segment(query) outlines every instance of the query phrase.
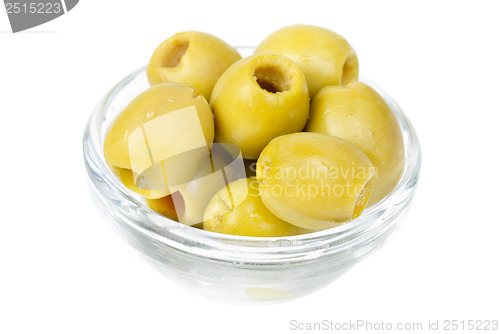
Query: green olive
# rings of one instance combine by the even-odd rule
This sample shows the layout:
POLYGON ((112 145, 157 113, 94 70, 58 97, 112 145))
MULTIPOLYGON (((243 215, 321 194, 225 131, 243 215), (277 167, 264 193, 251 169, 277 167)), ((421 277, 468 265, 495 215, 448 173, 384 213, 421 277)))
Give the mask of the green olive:
MULTIPOLYGON (((174 203, 174 197, 179 195, 179 192, 176 192, 170 195, 156 199, 150 199, 146 198, 146 205, 155 211, 162 215, 167 217, 172 220, 179 222, 179 218, 177 212, 177 206, 179 206, 179 203, 174 203)), ((190 225, 190 226, 195 228, 202 229, 204 224, 200 223, 190 225)), ((181 211, 183 210, 181 207, 181 211)))
POLYGON ((148 65, 147 72, 148 79, 151 85, 166 82, 172 82, 183 83, 191 86, 198 90, 208 100, 214 85, 219 76, 233 63, 242 58, 235 49, 222 40, 210 34, 194 31, 187 31, 185 32, 177 33, 166 40, 156 49, 148 65))
POLYGON ((134 99, 116 118, 108 130, 104 142, 104 156, 107 163, 118 175, 126 187, 148 198, 158 198, 166 196, 176 191, 177 186, 189 181, 196 173, 200 163, 208 156, 209 149, 214 137, 214 129, 213 116, 210 108, 204 97, 191 87, 182 84, 164 83, 149 88, 134 99))
POLYGON ((372 88, 366 84, 359 82, 353 82, 343 86, 332 86, 323 88, 312 100, 310 118, 306 130, 314 132, 336 136, 344 139, 354 144, 363 150, 370 159, 377 171, 378 175, 373 187, 368 205, 375 204, 391 192, 400 179, 404 165, 404 145, 400 126, 392 110, 382 97, 372 88))
POLYGON ((309 110, 309 98, 306 81, 303 74, 295 63, 280 55, 268 53, 263 53, 245 58, 235 63, 224 72, 217 82, 213 90, 210 102, 215 117, 216 141, 235 144, 240 148, 245 159, 257 159, 263 148, 275 137, 292 132, 302 131, 307 121, 309 110))
POLYGON ((256 53, 265 52, 272 52, 284 55, 296 62, 305 75, 308 85, 311 98, 324 86, 331 85, 345 84, 353 80, 357 80, 359 67, 357 57, 355 52, 349 43, 341 36, 327 29, 309 25, 293 25, 277 30, 264 39, 256 49, 256 53))
POLYGON ((259 183, 260 195, 267 208, 278 217, 287 222, 302 228, 318 230, 334 227, 359 216, 365 208, 376 173, 370 160, 362 150, 350 143, 337 137, 315 133, 302 132, 281 136, 270 142, 262 152, 257 163, 257 179, 259 183))
POLYGON ((146 204, 153 210, 173 220, 178 221, 178 217, 177 213, 172 196, 171 194, 167 196, 156 199, 150 199, 146 198, 146 204))
POLYGON ((219 190, 210 201, 204 213, 204 218, 203 229, 210 231, 234 235, 264 237, 275 237, 296 235, 309 232, 296 226, 289 224, 273 215, 262 202, 259 193, 258 184, 254 178, 247 178, 235 181, 219 190))

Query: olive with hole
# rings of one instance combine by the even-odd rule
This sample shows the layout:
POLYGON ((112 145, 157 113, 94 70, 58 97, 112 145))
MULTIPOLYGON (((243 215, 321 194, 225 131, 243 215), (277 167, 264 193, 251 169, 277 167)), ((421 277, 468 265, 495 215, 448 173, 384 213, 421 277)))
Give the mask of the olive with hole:
POLYGON ((262 41, 255 51, 256 53, 265 52, 272 52, 284 55, 296 62, 305 75, 308 84, 310 96, 313 97, 323 86, 344 84, 357 79, 359 67, 357 56, 354 50, 346 39, 332 31, 324 28, 310 25, 303 25, 299 24, 282 28, 272 33, 262 41))
POLYGON ((333 136, 308 132, 303 132, 285 135, 272 140, 262 152, 257 162, 257 179, 259 186, 261 199, 268 209, 278 217, 287 222, 302 228, 318 230, 334 227, 358 217, 366 206, 376 174, 373 165, 370 160, 360 148, 342 139, 333 136))
POLYGON ((302 131, 306 124, 309 112, 309 96, 304 75, 297 65, 289 59, 281 55, 270 53, 261 53, 240 60, 229 67, 221 76, 214 87, 211 97, 210 102, 215 118, 215 137, 217 142, 230 143, 237 145, 241 149, 244 159, 257 159, 263 148, 275 137, 289 133, 302 131))
POLYGON ((153 54, 147 68, 147 76, 150 84, 154 85, 165 82, 174 82, 187 84, 195 88, 209 100, 214 85, 216 81, 225 70, 232 64, 241 58, 238 52, 228 44, 219 38, 207 33, 192 31, 188 31, 175 34, 160 44, 153 54))

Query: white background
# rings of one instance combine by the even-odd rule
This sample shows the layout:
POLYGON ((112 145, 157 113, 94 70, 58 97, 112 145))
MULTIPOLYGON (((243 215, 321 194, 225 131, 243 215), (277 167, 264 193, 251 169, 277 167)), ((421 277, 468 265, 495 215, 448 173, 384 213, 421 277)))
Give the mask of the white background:
POLYGON ((499 262, 500 248, 500 170, 499 166, 500 26, 498 1, 249 1, 245 2, 82 0, 69 14, 23 33, 12 34, 3 7, 0 16, 0 199, 0 333, 291 333, 290 320, 304 322, 364 320, 375 322, 420 322, 454 320, 500 320, 499 262), (268 306, 234 306, 206 300, 180 288, 156 272, 102 220, 90 198, 82 155, 81 140, 86 120, 99 99, 121 78, 146 63, 158 44, 174 33, 192 29, 209 32, 234 45, 255 45, 271 31, 295 23, 315 24, 332 29, 347 38, 358 53, 361 75, 378 83, 397 100, 412 121, 420 137, 423 159, 420 183, 414 204, 401 229, 387 245, 352 269, 334 283, 302 299, 268 306))

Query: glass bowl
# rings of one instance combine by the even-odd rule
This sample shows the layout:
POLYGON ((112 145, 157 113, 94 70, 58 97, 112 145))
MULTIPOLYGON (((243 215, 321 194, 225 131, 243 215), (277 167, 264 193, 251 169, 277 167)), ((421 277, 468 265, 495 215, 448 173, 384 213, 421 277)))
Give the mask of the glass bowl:
POLYGON ((391 194, 378 203, 366 209, 360 217, 338 227, 308 234, 288 237, 248 237, 219 234, 194 228, 169 219, 153 211, 145 205, 141 198, 124 187, 106 164, 103 155, 103 142, 107 129, 124 107, 140 93, 149 87, 144 67, 123 78, 99 103, 90 117, 84 134, 83 143, 84 158, 93 195, 104 216, 108 217, 119 234, 161 272, 189 290, 217 300, 239 303, 263 303, 281 301, 306 295, 332 282, 355 264, 385 243, 398 227, 412 200, 418 179, 421 159, 419 144, 414 129, 398 105, 384 92, 369 82, 384 98, 393 110, 400 124, 404 140, 406 162, 401 179, 391 194))

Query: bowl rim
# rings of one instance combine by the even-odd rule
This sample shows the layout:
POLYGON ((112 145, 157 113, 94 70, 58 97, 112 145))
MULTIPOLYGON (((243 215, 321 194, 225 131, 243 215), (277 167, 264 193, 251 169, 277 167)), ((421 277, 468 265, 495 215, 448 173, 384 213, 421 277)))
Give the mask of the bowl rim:
POLYGON ((190 227, 170 219, 154 211, 145 205, 118 180, 104 160, 101 130, 108 108, 120 90, 139 76, 145 74, 146 66, 143 66, 122 79, 104 96, 88 119, 83 138, 84 158, 88 174, 94 188, 101 197, 101 201, 108 200, 100 187, 104 186, 111 190, 113 194, 133 207, 141 211, 143 221, 136 220, 122 221, 135 231, 160 244, 188 254, 223 261, 241 260, 245 261, 286 259, 313 258, 326 254, 338 254, 357 243, 369 241, 382 235, 391 227, 387 222, 392 220, 386 217, 402 212, 413 196, 418 180, 421 163, 421 152, 416 132, 411 123, 395 100, 374 83, 364 78, 358 80, 367 84, 378 92, 385 100, 394 112, 402 131, 405 151, 405 165, 399 181, 393 191, 379 202, 364 210, 358 218, 333 228, 300 235, 281 237, 260 237, 229 235, 190 227), (196 248, 211 249, 207 254, 196 248), (317 255, 310 256, 316 251, 317 255), (381 218, 385 213, 385 219, 381 218))

